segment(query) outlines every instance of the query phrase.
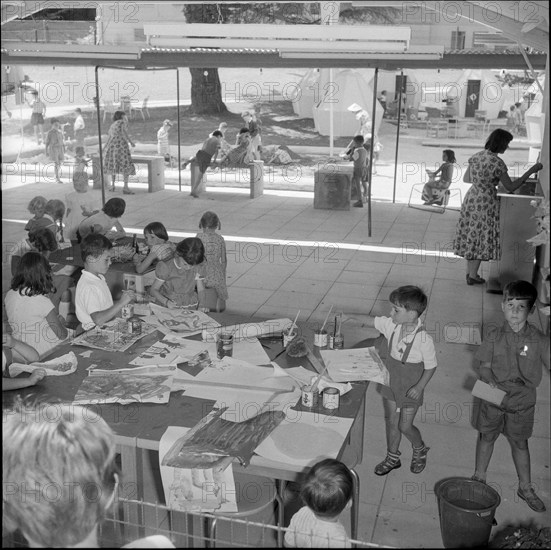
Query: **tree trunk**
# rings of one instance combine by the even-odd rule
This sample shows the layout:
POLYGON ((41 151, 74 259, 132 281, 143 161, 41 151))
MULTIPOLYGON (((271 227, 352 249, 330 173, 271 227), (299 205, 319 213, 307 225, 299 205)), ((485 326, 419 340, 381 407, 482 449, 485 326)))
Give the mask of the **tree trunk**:
POLYGON ((219 114, 227 112, 228 110, 222 99, 221 86, 218 70, 213 68, 208 69, 200 68, 189 68, 192 78, 191 89, 191 112, 198 114, 219 114))

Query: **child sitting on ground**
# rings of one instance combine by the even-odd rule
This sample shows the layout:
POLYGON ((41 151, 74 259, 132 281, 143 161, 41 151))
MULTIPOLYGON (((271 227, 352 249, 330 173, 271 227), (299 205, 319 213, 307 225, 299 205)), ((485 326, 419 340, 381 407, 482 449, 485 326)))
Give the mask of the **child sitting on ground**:
POLYGON ((22 257, 26 253, 32 251, 38 252, 48 258, 51 252, 57 250, 58 246, 55 236, 50 229, 44 228, 41 228, 30 231, 27 238, 22 240, 15 245, 11 258, 11 275, 14 276, 17 270, 22 257))
POLYGON ((162 223, 158 222, 153 222, 144 227, 144 237, 149 250, 148 255, 144 258, 137 254, 133 256, 136 272, 141 274, 159 261, 166 261, 173 258, 176 245, 170 241, 166 229, 162 223))
POLYGON ((77 233, 81 222, 85 219, 99 212, 99 207, 98 200, 89 192, 88 175, 86 171, 87 161, 84 156, 84 147, 76 147, 75 165, 73 175, 73 183, 74 191, 66 195, 66 203, 67 207, 66 216, 65 236, 72 241, 78 242, 77 233))
POLYGON ((199 224, 202 231, 195 236, 203 242, 205 251, 206 263, 206 277, 205 284, 207 297, 207 301, 204 305, 209 307, 210 310, 220 312, 225 310, 225 303, 228 298, 228 294, 226 282, 226 269, 227 265, 226 248, 224 238, 215 231, 221 229, 221 225, 218 215, 211 211, 207 211, 202 217, 199 224), (209 290, 215 292, 215 296, 212 302, 208 300, 209 290))
POLYGON ((50 266, 47 259, 38 252, 27 252, 21 259, 16 273, 11 282, 11 289, 7 293, 5 299, 5 308, 7 316, 14 338, 23 341, 35 349, 42 358, 67 338, 68 334, 64 320, 59 314, 57 309, 48 295, 55 291, 50 266))
POLYGON ((288 547, 311 548, 352 548, 344 527, 339 520, 340 514, 350 505, 354 486, 352 472, 342 463, 333 459, 325 459, 312 467, 308 473, 299 493, 305 505, 292 518, 288 529, 285 535, 285 543, 288 547))
POLYGON ((35 196, 29 203, 27 209, 33 216, 27 223, 24 228, 27 232, 35 229, 35 225, 38 220, 44 215, 44 210, 47 203, 48 202, 46 198, 42 196, 35 196))
POLYGON ((447 149, 443 151, 442 158, 443 162, 436 171, 425 170, 429 176, 429 180, 424 186, 422 192, 422 197, 425 205, 443 205, 444 200, 442 194, 436 193, 433 190, 447 190, 452 181, 454 164, 456 161, 455 155, 453 150, 447 149), (439 178, 436 177, 440 174, 439 178))
POLYGON ((7 334, 3 330, 2 357, 2 391, 6 391, 20 389, 33 386, 43 379, 46 374, 45 369, 37 369, 33 371, 30 376, 11 378, 8 367, 15 361, 19 363, 29 363, 39 361, 39 354, 33 347, 19 340, 13 338, 11 334, 7 334))
POLYGON ((50 159, 54 163, 54 167, 56 182, 61 184, 63 183, 60 178, 60 169, 65 157, 65 148, 61 126, 59 120, 55 118, 51 118, 51 128, 47 134, 45 143, 46 153, 50 159))
POLYGON ((486 474, 496 440, 502 432, 509 441, 519 482, 517 494, 535 512, 545 512, 546 508, 542 500, 537 496, 532 485, 528 440, 533 432, 536 397, 536 389, 542 379, 542 364, 550 369, 549 339, 527 320, 537 300, 537 289, 527 281, 515 281, 506 285, 503 292, 502 310, 506 321, 500 326, 490 328, 476 355, 480 363, 480 380, 507 392, 500 406, 481 400, 476 423, 478 434, 474 480, 486 482, 486 474))
POLYGON ((124 200, 120 198, 112 198, 106 202, 102 210, 84 219, 80 224, 78 228, 78 234, 80 239, 82 239, 92 232, 101 234, 112 240, 126 236, 126 233, 119 220, 125 212, 126 204, 124 200), (111 231, 114 226, 116 231, 111 231))
POLYGON ((114 302, 105 278, 112 259, 112 244, 107 237, 98 233, 92 233, 84 238, 81 243, 81 257, 85 267, 77 284, 75 299, 76 315, 84 330, 88 330, 96 326, 100 326, 115 318, 124 306, 132 302, 135 298, 135 293, 131 291, 123 291, 122 296, 118 301, 114 302))
MULTIPOLYGON (((100 415, 93 415, 83 407, 56 403, 53 418, 50 403, 28 404, 19 400, 14 404, 13 411, 5 416, 3 426, 3 459, 5 487, 3 505, 3 517, 6 534, 19 529, 26 539, 29 547, 40 548, 99 548, 98 527, 106 517, 116 498, 121 475, 117 466, 115 435, 100 415), (32 483, 32 499, 24 496, 32 483), (52 499, 52 489, 56 495, 52 499)), ((130 543, 122 548, 175 548, 169 539, 161 535, 154 535, 130 543)))
POLYGON ((205 251, 202 241, 197 238, 186 238, 177 245, 173 259, 159 262, 156 267, 155 274, 155 280, 150 289, 150 294, 161 305, 171 309, 182 307, 193 309, 205 310, 204 304, 205 300, 204 281, 206 273, 205 251))
POLYGON ((401 466, 399 447, 402 434, 412 443, 413 453, 410 468, 411 473, 419 474, 425 469, 429 448, 425 444, 419 430, 413 423, 417 412, 423 401, 424 389, 434 374, 437 363, 433 339, 424 329, 419 318, 425 310, 428 302, 427 297, 421 289, 415 286, 407 285, 392 291, 389 297, 391 308, 390 317, 368 317, 364 326, 375 328, 385 336, 380 355, 390 374, 390 387, 382 386, 383 403, 384 407, 387 439, 387 457, 375 467, 375 474, 382 476, 401 466))

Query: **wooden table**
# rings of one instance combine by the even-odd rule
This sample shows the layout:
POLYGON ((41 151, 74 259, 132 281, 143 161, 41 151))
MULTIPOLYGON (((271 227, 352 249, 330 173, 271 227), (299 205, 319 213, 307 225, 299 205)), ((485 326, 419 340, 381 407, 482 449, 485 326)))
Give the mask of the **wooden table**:
MULTIPOLYGON (((157 457, 160 439, 168 426, 194 427, 211 409, 215 402, 211 400, 187 397, 179 391, 171 394, 168 404, 135 403, 127 405, 109 404, 85 405, 91 416, 99 415, 109 424, 115 433, 119 452, 121 456, 123 479, 122 490, 124 498, 156 502, 165 502, 153 464, 157 457)), ((79 355, 84 348, 64 344, 56 349, 49 357, 56 357, 72 351, 77 354, 79 363, 76 372, 62 377, 47 377, 34 387, 12 392, 4 392, 3 408, 9 408, 15 395, 35 395, 47 402, 72 402, 80 385, 87 375, 87 367, 107 361, 119 368, 124 367, 139 354, 165 335, 157 331, 137 341, 127 352, 109 352, 93 349, 91 357, 86 358, 79 355)), ((354 468, 363 459, 363 446, 366 382, 353 383, 353 390, 348 394, 349 403, 354 407, 355 419, 336 457, 352 469, 355 482, 351 519, 351 535, 354 540, 357 536, 359 497, 359 480, 354 468)), ((284 481, 299 481, 309 469, 274 461, 255 454, 246 469, 234 461, 234 470, 284 481)), ((284 369, 300 365, 315 370, 306 358, 291 358, 284 353, 276 360, 284 369)), ((280 339, 265 339, 270 359, 283 349, 280 339)), ((228 324, 229 316, 222 314, 211 314, 223 324, 228 324)), ((313 342, 313 332, 306 329, 302 332, 307 341, 313 342)), ((341 403, 346 399, 346 395, 341 398, 341 403)))

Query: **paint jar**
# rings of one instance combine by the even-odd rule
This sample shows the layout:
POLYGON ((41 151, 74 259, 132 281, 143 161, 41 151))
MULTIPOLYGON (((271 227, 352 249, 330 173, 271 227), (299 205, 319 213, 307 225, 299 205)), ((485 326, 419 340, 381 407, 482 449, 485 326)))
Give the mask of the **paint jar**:
POLYGON ((323 347, 327 346, 328 335, 326 330, 321 331, 317 329, 314 335, 314 345, 318 347, 323 347))
POLYGON ((333 337, 333 349, 337 350, 341 350, 344 349, 344 337, 340 334, 333 337))
POLYGON ((327 409, 337 409, 339 406, 340 394, 338 388, 328 387, 323 392, 323 407, 327 409))
POLYGON ((128 304, 124 306, 123 306, 121 310, 121 314, 122 318, 127 320, 134 316, 134 308, 132 304, 128 304))
POLYGON ((301 389, 302 395, 301 402, 304 407, 311 408, 317 405, 318 399, 318 394, 317 390, 312 391, 312 385, 304 385, 301 389))
POLYGON ((282 331, 283 346, 286 347, 297 335, 297 330, 295 329, 294 328, 292 332, 289 332, 290 329, 286 329, 282 331))
POLYGON ((128 334, 141 334, 142 330, 142 321, 138 316, 134 315, 127 320, 127 328, 128 334))
POLYGON ((233 335, 228 333, 220 333, 217 338, 217 356, 219 360, 226 356, 232 357, 233 353, 233 335))

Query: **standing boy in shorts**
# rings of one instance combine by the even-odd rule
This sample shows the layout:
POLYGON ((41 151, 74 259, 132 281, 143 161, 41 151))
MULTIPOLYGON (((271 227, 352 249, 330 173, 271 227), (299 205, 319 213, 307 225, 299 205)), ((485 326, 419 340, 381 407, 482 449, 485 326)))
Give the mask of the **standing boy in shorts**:
POLYGON ((528 440, 533 431, 536 396, 536 388, 542 380, 542 363, 549 369, 549 340, 534 326, 528 323, 527 319, 533 308, 537 298, 537 289, 527 281, 516 281, 508 284, 504 289, 502 307, 505 323, 490 330, 475 357, 480 361, 480 380, 507 392, 500 407, 486 401, 481 401, 476 423, 476 427, 479 433, 477 442, 475 472, 471 479, 484 482, 496 439, 502 432, 507 438, 511 446, 513 459, 519 480, 518 496, 527 503, 530 508, 537 512, 544 512, 546 508, 542 500, 537 496, 531 483, 531 472, 528 440))

